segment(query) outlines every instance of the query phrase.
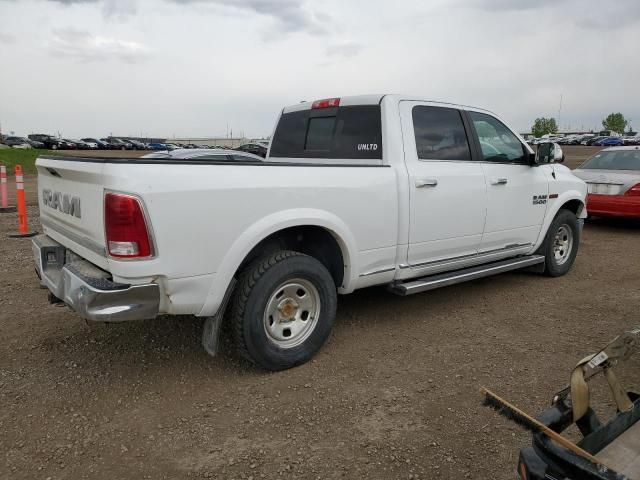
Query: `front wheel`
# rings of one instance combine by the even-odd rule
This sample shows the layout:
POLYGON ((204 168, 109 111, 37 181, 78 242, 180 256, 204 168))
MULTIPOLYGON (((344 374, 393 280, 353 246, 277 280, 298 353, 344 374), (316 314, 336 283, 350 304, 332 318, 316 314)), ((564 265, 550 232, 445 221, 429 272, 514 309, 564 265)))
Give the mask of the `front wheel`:
POLYGON ((337 302, 337 293, 333 279, 324 265, 312 257, 294 251, 279 251, 252 264, 240 275, 234 296, 231 313, 234 336, 240 354, 252 362, 268 370, 283 370, 306 362, 319 350, 329 337, 335 317, 337 302))
POLYGON ((577 217, 573 212, 565 209, 561 209, 552 222, 546 235, 545 240, 539 251, 539 253, 545 256, 545 274, 552 277, 556 277, 564 275, 571 269, 576 257, 580 240, 580 230, 577 217))

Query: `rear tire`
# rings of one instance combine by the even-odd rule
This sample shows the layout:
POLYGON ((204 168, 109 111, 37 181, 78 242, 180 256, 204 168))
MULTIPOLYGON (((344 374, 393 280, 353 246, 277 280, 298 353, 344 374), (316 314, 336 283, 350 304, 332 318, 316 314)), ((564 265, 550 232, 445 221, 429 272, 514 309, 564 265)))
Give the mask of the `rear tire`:
POLYGON ((335 317, 337 302, 336 286, 328 270, 315 258, 293 251, 279 251, 254 262, 240 275, 234 296, 231 311, 231 322, 236 344, 241 355, 253 363, 265 369, 274 371, 287 369, 306 362, 313 357, 329 337, 335 317))
POLYGON ((561 209, 552 222, 548 230, 544 241, 537 253, 545 256, 545 269, 544 274, 551 277, 557 277, 566 274, 571 268, 575 260, 577 254, 580 241, 580 230, 577 217, 573 212, 565 209, 561 209))

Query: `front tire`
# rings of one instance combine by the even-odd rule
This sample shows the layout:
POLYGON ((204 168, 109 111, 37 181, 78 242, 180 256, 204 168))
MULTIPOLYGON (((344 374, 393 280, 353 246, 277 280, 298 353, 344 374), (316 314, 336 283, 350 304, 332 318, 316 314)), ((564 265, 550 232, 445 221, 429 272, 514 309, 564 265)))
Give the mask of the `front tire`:
POLYGON ((564 275, 571 269, 577 254, 580 241, 580 230, 577 217, 573 212, 565 209, 561 209, 552 222, 548 230, 543 244, 538 253, 545 255, 545 275, 552 277, 556 277, 564 275))
POLYGON ((284 370, 306 362, 313 357, 329 337, 335 317, 337 302, 337 294, 335 284, 328 270, 315 258, 294 251, 279 251, 253 263, 240 275, 234 296, 231 312, 231 320, 236 344, 241 355, 253 363, 268 370, 284 370))

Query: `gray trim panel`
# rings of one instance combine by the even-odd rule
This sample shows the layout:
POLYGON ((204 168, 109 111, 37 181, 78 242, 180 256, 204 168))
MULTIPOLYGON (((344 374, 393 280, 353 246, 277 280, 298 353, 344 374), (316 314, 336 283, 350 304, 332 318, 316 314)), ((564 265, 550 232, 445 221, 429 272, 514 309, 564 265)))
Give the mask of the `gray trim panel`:
POLYGON ((77 244, 92 251, 93 252, 101 256, 106 258, 106 251, 105 247, 94 242, 94 241, 79 235, 45 218, 41 218, 40 221, 43 227, 48 228, 65 237, 77 244))
POLYGON ((421 268, 431 266, 436 266, 467 259, 481 258, 485 256, 491 256, 500 253, 505 253, 511 250, 519 249, 531 246, 531 242, 526 244, 519 244, 511 245, 501 248, 480 253, 471 254, 448 258, 446 259, 415 264, 401 264, 400 269, 415 268, 421 268))

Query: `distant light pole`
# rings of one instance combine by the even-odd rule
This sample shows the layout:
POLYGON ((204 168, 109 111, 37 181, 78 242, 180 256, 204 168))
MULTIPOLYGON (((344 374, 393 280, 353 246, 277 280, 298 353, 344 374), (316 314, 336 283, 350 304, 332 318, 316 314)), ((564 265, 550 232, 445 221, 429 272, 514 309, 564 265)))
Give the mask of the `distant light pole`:
POLYGON ((558 128, 560 129, 561 122, 561 118, 562 104, 563 96, 561 93, 560 98, 560 100, 558 114, 558 128))

